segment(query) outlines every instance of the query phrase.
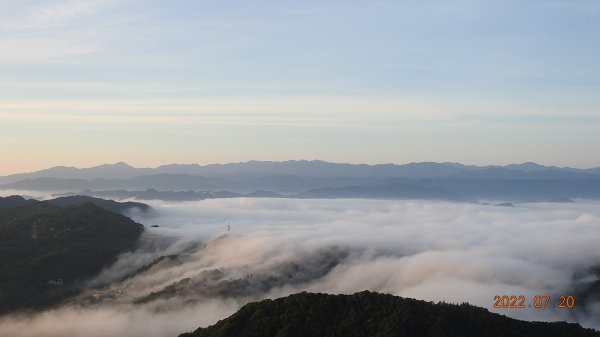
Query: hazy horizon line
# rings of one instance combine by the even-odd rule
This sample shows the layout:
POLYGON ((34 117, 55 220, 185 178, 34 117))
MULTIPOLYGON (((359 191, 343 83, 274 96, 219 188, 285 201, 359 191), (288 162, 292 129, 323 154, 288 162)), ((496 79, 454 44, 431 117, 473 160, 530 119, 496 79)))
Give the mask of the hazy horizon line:
POLYGON ((88 166, 55 165, 48 167, 23 171, 0 172, 0 176, 9 176, 19 174, 35 173, 36 172, 58 168, 64 168, 81 170, 97 168, 103 166, 112 166, 121 165, 136 169, 157 169, 162 167, 174 165, 185 166, 196 166, 203 167, 217 165, 227 165, 246 164, 255 162, 262 163, 276 163, 299 162, 319 162, 331 164, 347 165, 362 165, 373 166, 392 165, 401 166, 415 164, 445 164, 460 165, 468 167, 477 167, 481 168, 488 167, 504 167, 512 165, 523 165, 527 164, 536 165, 552 168, 586 170, 600 168, 600 166, 581 167, 566 165, 567 166, 559 165, 547 164, 533 161, 517 162, 497 164, 476 164, 459 162, 443 161, 422 161, 400 162, 383 162, 377 163, 355 162, 345 162, 331 161, 320 159, 298 159, 276 160, 254 160, 223 162, 199 163, 176 163, 176 162, 160 164, 152 166, 135 166, 122 160, 110 163, 104 163, 88 166))

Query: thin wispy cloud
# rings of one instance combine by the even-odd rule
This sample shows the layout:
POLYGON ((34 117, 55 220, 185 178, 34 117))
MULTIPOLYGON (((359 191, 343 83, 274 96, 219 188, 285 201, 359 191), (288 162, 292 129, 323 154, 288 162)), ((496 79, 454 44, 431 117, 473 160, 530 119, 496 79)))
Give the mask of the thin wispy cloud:
MULTIPOLYGON (((401 125, 397 123, 408 123, 413 126, 425 127, 437 124, 468 125, 516 124, 527 123, 551 124, 564 122, 561 108, 552 103, 541 106, 527 103, 513 104, 495 100, 430 100, 422 98, 375 96, 371 97, 329 96, 282 96, 207 98, 185 98, 171 99, 167 98, 110 100, 87 99, 83 100, 52 100, 33 102, 3 100, 0 104, 0 122, 49 122, 75 124, 83 124, 91 122, 110 124, 168 124, 175 125, 188 124, 235 125, 312 126, 317 127, 351 125, 401 125)), ((583 103, 567 118, 575 125, 579 119, 583 125, 590 126, 589 122, 596 119, 596 105, 583 103)))
POLYGON ((78 56, 93 53, 97 48, 95 44, 89 41, 84 41, 67 37, 61 37, 50 39, 39 37, 29 37, 17 39, 9 38, 0 39, 3 47, 10 51, 9 53, 0 54, 0 62, 4 62, 16 64, 28 64, 40 62, 46 62, 56 58, 78 56))
POLYGON ((68 64, 79 57, 91 55, 98 51, 102 43, 98 41, 99 33, 98 29, 88 25, 104 18, 97 18, 102 15, 105 10, 110 9, 123 2, 122 0, 72 0, 70 1, 55 1, 38 4, 27 3, 15 6, 13 10, 0 14, 0 43, 3 47, 4 52, 0 54, 0 64, 21 65, 39 65, 55 64, 58 60, 68 64), (88 18, 96 16, 93 21, 88 18))
POLYGON ((16 17, 6 20, 0 26, 0 30, 13 30, 34 29, 47 28, 65 25, 71 20, 79 19, 98 12, 124 1, 125 0, 72 0, 68 1, 57 1, 40 5, 35 5, 25 8, 23 13, 19 13, 16 17))

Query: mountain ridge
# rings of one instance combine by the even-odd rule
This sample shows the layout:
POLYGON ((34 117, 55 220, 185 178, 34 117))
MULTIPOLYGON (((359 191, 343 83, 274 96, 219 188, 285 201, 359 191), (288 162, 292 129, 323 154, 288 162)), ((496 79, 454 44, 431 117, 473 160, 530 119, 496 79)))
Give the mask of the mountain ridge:
POLYGON ((531 162, 505 165, 488 165, 480 166, 446 162, 414 162, 402 164, 389 163, 383 164, 364 164, 336 163, 319 160, 290 160, 286 161, 251 161, 235 163, 217 164, 166 164, 151 168, 137 168, 122 162, 111 164, 104 164, 87 168, 79 168, 63 166, 57 166, 38 171, 12 174, 0 177, 0 183, 4 184, 29 178, 42 177, 91 179, 103 178, 107 179, 116 178, 124 179, 139 176, 163 173, 197 175, 203 175, 209 178, 217 176, 260 176, 276 174, 285 169, 303 173, 303 176, 312 176, 308 173, 320 170, 319 175, 330 176, 334 173, 335 176, 345 175, 343 173, 354 172, 350 175, 364 176, 368 170, 381 174, 401 176, 423 177, 423 170, 429 170, 429 177, 443 175, 460 170, 475 170, 487 168, 501 168, 522 171, 543 171, 551 169, 560 171, 596 174, 600 174, 600 167, 584 169, 567 167, 547 166, 531 162), (335 168, 336 172, 331 172, 335 168))
MULTIPOLYGON (((42 191, 52 191, 56 193, 75 193, 86 190, 105 191, 133 191, 141 192, 151 190, 177 193, 176 200, 199 200, 194 193, 204 196, 214 193, 227 196, 235 194, 250 194, 256 191, 270 191, 273 197, 303 197, 310 194, 311 198, 351 197, 416 199, 473 200, 497 200, 512 201, 589 198, 600 199, 600 169, 578 169, 539 165, 531 162, 504 166, 469 166, 458 163, 439 163, 427 162, 403 164, 380 164, 376 165, 332 163, 321 161, 294 161, 278 162, 250 161, 244 163, 199 165, 195 164, 167 165, 152 169, 147 168, 137 169, 124 163, 120 163, 79 170, 76 176, 67 176, 73 173, 60 173, 63 177, 35 177, 43 172, 0 178, 0 189, 42 191), (18 178, 24 179, 11 182, 5 181, 18 178), (96 176, 105 171, 105 177, 96 176), (187 196, 183 196, 183 192, 192 192, 187 196), (167 169, 171 172, 159 172, 167 169), (88 179, 81 177, 87 174, 88 179)), ((266 196, 270 193, 264 192, 257 195, 266 196)))
POLYGON ((502 337, 506 336, 521 337, 599 337, 600 332, 590 329, 586 329, 575 323, 557 322, 531 322, 521 321, 490 312, 485 309, 466 304, 457 304, 435 303, 366 291, 350 295, 334 295, 304 292, 273 300, 266 300, 247 304, 235 313, 211 326, 180 335, 179 337, 265 337, 269 336, 306 337, 317 336, 344 337, 348 336, 365 337, 402 337, 409 336, 432 337, 502 337))

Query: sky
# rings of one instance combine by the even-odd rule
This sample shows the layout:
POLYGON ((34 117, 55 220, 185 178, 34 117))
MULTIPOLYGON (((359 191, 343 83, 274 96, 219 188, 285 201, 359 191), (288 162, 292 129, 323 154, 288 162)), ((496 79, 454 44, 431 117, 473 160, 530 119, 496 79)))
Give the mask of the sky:
POLYGON ((168 163, 220 163, 259 160, 315 159, 356 163, 403 163, 423 161, 447 161, 471 164, 504 164, 533 161, 543 164, 586 168, 600 166, 600 2, 593 0, 500 0, 412 1, 404 0, 302 1, 280 0, 235 1, 81 0, 0 0, 0 175, 62 165, 83 167, 123 161, 135 166, 155 166, 168 163))

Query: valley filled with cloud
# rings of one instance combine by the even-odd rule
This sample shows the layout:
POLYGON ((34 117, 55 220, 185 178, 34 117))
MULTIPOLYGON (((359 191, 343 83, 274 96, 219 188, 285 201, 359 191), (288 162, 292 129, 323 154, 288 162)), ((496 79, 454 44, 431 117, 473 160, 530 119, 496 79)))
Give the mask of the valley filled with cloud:
POLYGON ((116 263, 88 282, 86 291, 57 308, 30 315, 22 314, 6 316, 0 319, 0 329, 12 336, 172 336, 217 322, 233 313, 247 302, 283 296, 302 291, 348 294, 364 290, 369 290, 430 301, 467 302, 514 318, 533 320, 578 322, 585 327, 600 328, 600 301, 585 291, 597 284, 600 255, 596 239, 600 233, 600 207, 597 201, 578 200, 574 203, 522 203, 514 207, 502 207, 484 204, 425 201, 348 199, 328 200, 238 198, 206 200, 195 202, 149 202, 155 211, 151 214, 129 213, 134 220, 148 228, 136 250, 122 255, 116 263), (494 296, 524 295, 529 305, 535 296, 552 296, 549 308, 493 309, 494 296), (568 309, 557 308, 559 295, 576 297, 575 307, 568 309))

